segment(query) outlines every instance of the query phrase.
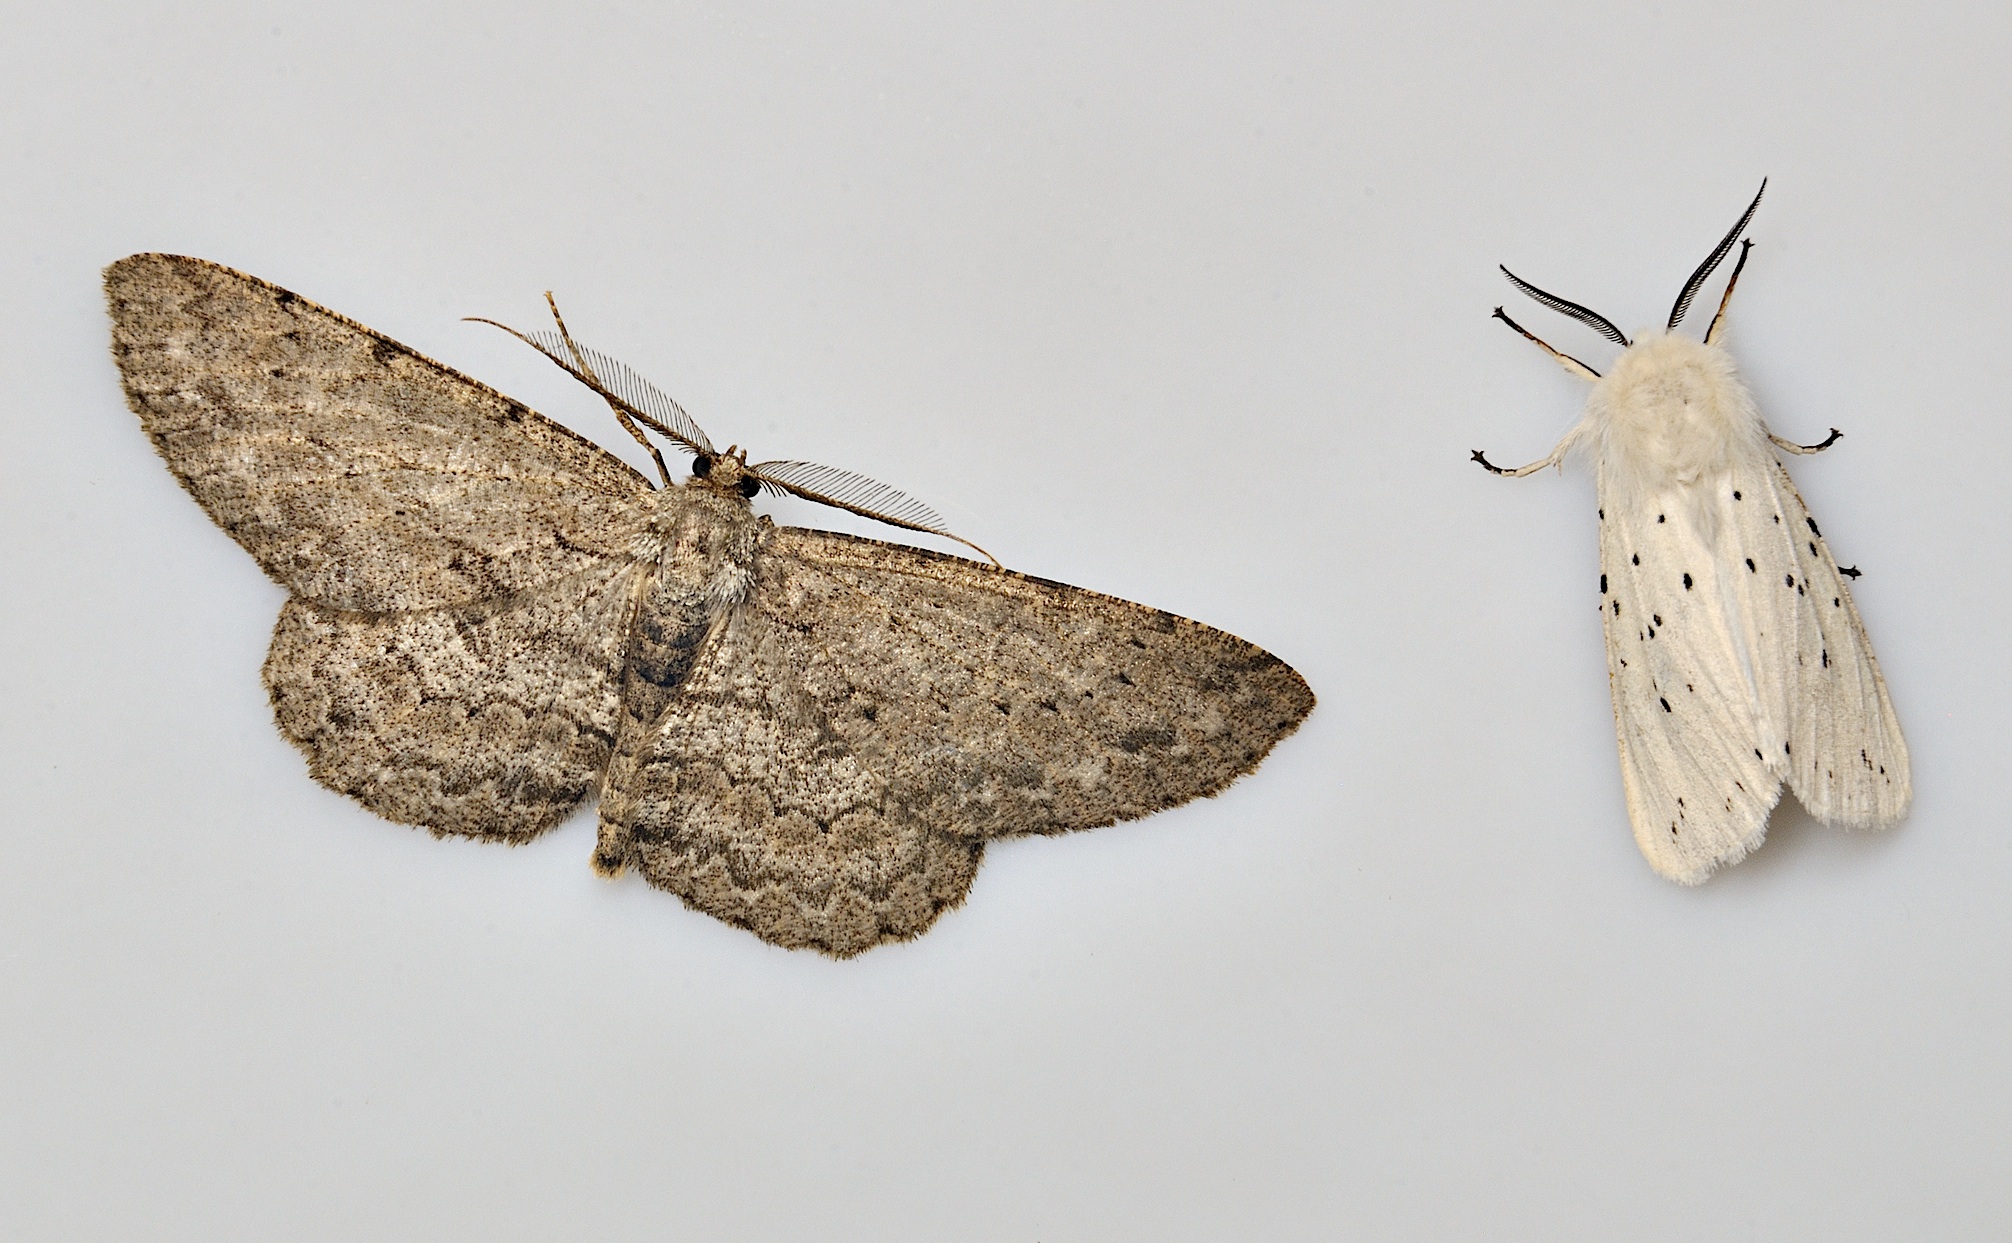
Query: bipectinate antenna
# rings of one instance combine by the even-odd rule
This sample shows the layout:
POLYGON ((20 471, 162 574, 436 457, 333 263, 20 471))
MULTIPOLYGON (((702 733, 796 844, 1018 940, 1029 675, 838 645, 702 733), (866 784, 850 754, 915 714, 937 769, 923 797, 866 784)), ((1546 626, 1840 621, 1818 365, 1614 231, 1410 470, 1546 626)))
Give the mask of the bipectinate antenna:
POLYGON ((1582 305, 1570 302, 1537 288, 1522 280, 1504 266, 1498 265, 1505 276, 1518 290, 1544 305, 1587 324, 1625 348, 1631 344, 1627 337, 1610 321, 1582 305))
MULTIPOLYGON (((469 319, 497 327, 528 344, 607 401, 620 423, 648 450, 667 486, 672 481, 657 448, 643 435, 638 424, 679 443, 694 455, 693 475, 706 478, 721 455, 680 405, 623 363, 573 340, 554 302, 551 309, 558 329, 523 332, 484 317, 469 319)), ((942 536, 973 549, 997 567, 1000 563, 989 552, 951 532, 934 509, 898 490, 852 472, 801 461, 769 461, 745 468, 743 495, 751 498, 761 486, 902 528, 942 536)))
POLYGON ((898 527, 938 535, 972 548, 996 566, 1000 564, 989 552, 951 532, 942 518, 929 506, 896 489, 859 474, 803 461, 768 461, 749 467, 750 473, 772 488, 898 527))
POLYGON ((1764 178, 1759 191, 1740 219, 1692 274, 1684 286, 1674 305, 1667 324, 1668 329, 1675 329, 1686 313, 1698 289, 1724 259, 1752 219, 1765 192, 1767 182, 1764 178))
POLYGON ((621 362, 572 340, 549 291, 547 297, 558 329, 524 332, 484 317, 469 317, 470 321, 492 325, 525 342, 607 401, 619 422, 648 451, 666 485, 672 478, 657 448, 642 433, 639 424, 685 446, 692 454, 709 458, 718 456, 709 439, 679 404, 621 362))

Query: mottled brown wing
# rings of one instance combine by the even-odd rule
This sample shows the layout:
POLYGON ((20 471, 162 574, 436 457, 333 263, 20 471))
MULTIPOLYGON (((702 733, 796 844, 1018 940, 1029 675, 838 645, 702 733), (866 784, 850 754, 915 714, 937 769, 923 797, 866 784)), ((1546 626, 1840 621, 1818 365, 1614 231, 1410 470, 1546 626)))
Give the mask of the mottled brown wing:
POLYGON ((619 686, 638 581, 653 568, 647 563, 605 561, 590 569, 505 600, 382 615, 341 611, 295 597, 281 611, 264 674, 280 729, 305 753, 315 779, 387 818, 449 834, 520 842, 561 821, 595 788, 609 755, 618 714, 619 686))
POLYGON ((374 612, 426 608, 499 596, 585 570, 603 556, 625 556, 637 523, 632 511, 649 484, 617 458, 503 395, 337 314, 254 277, 194 258, 144 253, 121 260, 105 270, 116 358, 130 403, 169 466, 207 512, 277 580, 301 597, 330 607, 374 612))
POLYGON ((792 673, 798 654, 765 615, 738 609, 722 617, 668 711, 611 762, 600 799, 601 839, 595 862, 604 872, 630 866, 695 909, 751 931, 774 944, 848 957, 887 941, 909 939, 925 931, 942 911, 962 902, 982 857, 983 843, 949 836, 925 821, 831 731, 824 706, 807 695, 792 673))
POLYGON ((1218 790, 1248 771, 1312 709, 1313 696, 1297 673, 1269 654, 1224 632, 1121 600, 939 554, 831 533, 780 527, 768 532, 750 598, 718 623, 677 698, 632 753, 615 756, 602 797, 602 865, 631 864, 697 909, 748 928, 772 942, 845 956, 919 933, 965 894, 987 838, 1019 833, 1059 833, 1141 816, 1218 790))
POLYGON ((1218 791, 1255 768, 1274 745, 1297 728, 1316 702, 1302 676, 1271 654, 1232 635, 1156 609, 951 556, 828 532, 778 527, 764 546, 752 607, 773 628, 795 678, 828 715, 832 732, 928 822, 963 838, 1066 832, 1136 818, 1218 791))

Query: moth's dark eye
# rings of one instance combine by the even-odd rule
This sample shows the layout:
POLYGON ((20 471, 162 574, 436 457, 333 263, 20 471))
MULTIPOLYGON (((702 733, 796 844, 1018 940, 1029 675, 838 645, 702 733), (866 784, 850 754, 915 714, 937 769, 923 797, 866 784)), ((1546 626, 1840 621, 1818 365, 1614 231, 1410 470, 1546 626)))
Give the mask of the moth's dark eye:
POLYGON ((708 475, 713 465, 713 460, 709 455, 700 454, 695 457, 692 464, 692 474, 697 477, 704 477, 708 475))
POLYGON ((759 493, 762 485, 760 480, 752 476, 742 477, 737 486, 740 494, 751 499, 759 493))

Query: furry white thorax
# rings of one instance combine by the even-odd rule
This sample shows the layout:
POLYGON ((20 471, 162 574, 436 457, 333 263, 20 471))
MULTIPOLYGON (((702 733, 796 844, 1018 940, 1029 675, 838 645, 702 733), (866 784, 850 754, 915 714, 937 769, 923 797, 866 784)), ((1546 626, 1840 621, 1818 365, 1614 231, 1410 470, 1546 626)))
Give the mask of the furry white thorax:
POLYGON ((1574 448, 1594 458, 1604 493, 1625 504, 1696 491, 1698 485, 1724 477, 1736 462, 1767 453, 1767 430, 1726 349, 1657 328, 1643 330, 1592 390, 1580 424, 1572 433, 1574 448))

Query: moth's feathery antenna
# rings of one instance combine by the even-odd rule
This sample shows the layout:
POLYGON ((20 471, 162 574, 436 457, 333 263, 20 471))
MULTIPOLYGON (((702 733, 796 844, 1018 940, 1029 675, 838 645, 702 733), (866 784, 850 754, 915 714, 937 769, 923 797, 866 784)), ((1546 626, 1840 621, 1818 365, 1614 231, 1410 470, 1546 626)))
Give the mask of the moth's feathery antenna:
POLYGON ((1705 339, 1707 345, 1716 344, 1722 332, 1722 324, 1733 292, 1753 244, 1750 240, 1741 240, 1741 251, 1722 297, 1717 311, 1708 329, 1705 339))
POLYGON ((1493 317, 1499 319, 1527 339, 1538 345, 1548 353, 1569 372, 1589 380, 1600 379, 1600 373, 1581 361, 1556 349, 1524 328, 1506 315, 1504 308, 1498 305, 1493 312, 1493 317))
POLYGON ((1511 272, 1503 265, 1498 265, 1508 280, 1526 295, 1552 309, 1584 322, 1625 348, 1631 345, 1629 339, 1611 322, 1588 308, 1568 301, 1534 287, 1511 272))
POLYGON ((1769 432, 1770 440, 1778 447, 1786 451, 1801 455, 1818 453, 1830 447, 1843 436, 1842 432, 1833 427, 1824 441, 1814 445, 1801 445, 1769 432))
MULTIPOLYGON (((572 338, 549 290, 546 297, 558 330, 558 344, 570 357, 561 357, 553 345, 493 320, 475 316, 467 319, 499 328, 534 348, 603 397, 624 427, 649 451, 668 487, 672 480, 657 448, 641 434, 637 423, 683 445, 701 457, 719 457, 708 440, 678 405, 632 374, 622 364, 578 345, 572 338), (637 400, 648 405, 653 399, 667 408, 664 415, 676 422, 674 427, 638 407, 637 400), (591 359, 598 357, 617 379, 613 387, 602 378, 591 359), (639 392, 633 402, 625 393, 639 392)), ((1002 569, 1001 563, 986 550, 950 532, 933 510, 898 491, 855 474, 803 462, 774 461, 745 468, 765 486, 899 527, 943 536, 968 547, 1002 569)))
POLYGON ((571 337, 552 292, 547 290, 545 296, 562 340, 571 354, 575 364, 607 402, 619 423, 649 454, 665 487, 671 486, 672 479, 661 453, 624 409, 607 395, 604 387, 579 347, 571 337))
POLYGON ((1683 318, 1697 290, 1722 261, 1751 220, 1765 192, 1767 181, 1764 177, 1759 191, 1740 219, 1688 279, 1675 303, 1667 324, 1668 329, 1674 330, 1683 318))
MULTIPOLYGON (((671 426, 620 396, 602 381, 585 359, 592 352, 564 337, 560 343, 573 358, 561 357, 554 348, 510 326, 485 317, 464 317, 467 322, 477 322, 498 328, 528 345, 594 391, 610 404, 622 424, 648 449, 666 483, 670 482, 668 471, 654 446, 642 438, 631 421, 685 446, 695 453, 710 454, 714 452, 706 438, 675 403, 659 394, 654 395, 667 404, 685 430, 671 426)), ((604 358, 602 362, 621 369, 631 386, 639 384, 651 394, 655 392, 620 365, 604 358)))
POLYGON ((747 469, 767 487, 901 528, 933 534, 958 542, 982 555, 996 567, 1003 568, 999 560, 983 548, 953 533, 933 509, 897 490, 861 475, 808 462, 782 460, 759 463, 747 469))

